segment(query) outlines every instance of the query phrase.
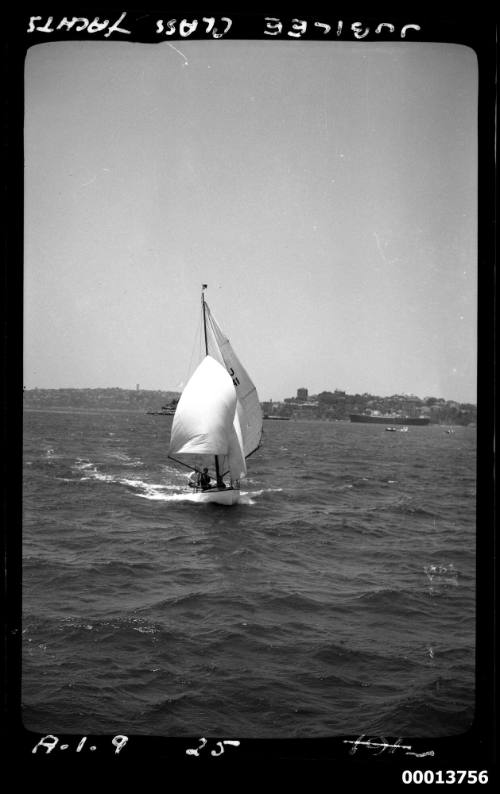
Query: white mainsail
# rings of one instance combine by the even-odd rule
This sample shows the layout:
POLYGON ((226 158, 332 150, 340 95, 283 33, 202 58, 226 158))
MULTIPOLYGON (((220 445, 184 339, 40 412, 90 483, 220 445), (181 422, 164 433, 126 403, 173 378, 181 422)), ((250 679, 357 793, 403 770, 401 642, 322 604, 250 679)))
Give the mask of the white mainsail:
POLYGON ((244 456, 247 457, 254 452, 260 445, 262 434, 262 413, 256 388, 248 374, 236 355, 228 339, 218 325, 206 302, 205 307, 207 318, 207 339, 208 353, 225 366, 233 382, 237 397, 237 413, 241 430, 241 434, 243 445, 244 456))
POLYGON ((222 471, 229 470, 231 481, 239 480, 246 475, 247 471, 243 446, 241 429, 237 411, 236 410, 234 417, 232 432, 229 441, 229 450, 227 460, 222 463, 222 471))

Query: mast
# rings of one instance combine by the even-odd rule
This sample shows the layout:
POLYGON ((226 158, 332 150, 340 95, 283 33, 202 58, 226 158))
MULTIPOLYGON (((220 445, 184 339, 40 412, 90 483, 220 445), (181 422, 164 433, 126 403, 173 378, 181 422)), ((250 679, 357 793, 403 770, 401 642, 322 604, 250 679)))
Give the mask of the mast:
MULTIPOLYGON (((204 284, 202 286, 202 300, 203 322, 204 332, 205 348, 205 352, 208 356, 208 342, 207 338, 206 315, 206 307, 204 295, 204 292, 208 285, 204 284)), ((215 462, 216 480, 218 486, 220 476, 220 472, 218 459, 216 454, 214 457, 215 462)))
POLYGON ((206 311, 205 304, 204 291, 207 287, 207 285, 203 283, 202 288, 202 301, 203 323, 204 330, 205 350, 205 354, 208 355, 208 343, 207 339, 206 316, 206 311))

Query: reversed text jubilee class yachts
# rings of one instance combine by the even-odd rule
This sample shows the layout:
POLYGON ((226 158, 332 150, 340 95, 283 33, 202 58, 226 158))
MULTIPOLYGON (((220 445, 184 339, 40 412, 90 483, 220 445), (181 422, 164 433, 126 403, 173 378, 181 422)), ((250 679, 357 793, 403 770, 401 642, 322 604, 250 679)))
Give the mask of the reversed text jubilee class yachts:
MULTIPOLYGON (((390 22, 381 22, 371 27, 359 21, 345 23, 342 19, 331 22, 316 20, 306 20, 294 18, 289 21, 283 21, 276 17, 263 17, 261 34, 268 36, 286 36, 297 39, 308 36, 321 39, 330 35, 338 38, 350 36, 355 39, 365 39, 372 31, 375 35, 388 34, 405 39, 409 30, 420 31, 421 25, 410 23, 397 26, 390 22)), ((90 35, 104 32, 104 38, 108 38, 114 34, 133 35, 133 20, 126 20, 127 12, 123 12, 115 22, 97 16, 92 19, 84 17, 63 17, 57 22, 53 16, 45 18, 38 16, 30 16, 27 32, 48 34, 63 31, 85 32, 90 35)), ((179 36, 186 39, 195 33, 218 39, 226 36, 233 29, 233 19, 223 16, 218 18, 214 17, 205 17, 190 19, 151 20, 155 26, 154 32, 160 36, 179 36)))

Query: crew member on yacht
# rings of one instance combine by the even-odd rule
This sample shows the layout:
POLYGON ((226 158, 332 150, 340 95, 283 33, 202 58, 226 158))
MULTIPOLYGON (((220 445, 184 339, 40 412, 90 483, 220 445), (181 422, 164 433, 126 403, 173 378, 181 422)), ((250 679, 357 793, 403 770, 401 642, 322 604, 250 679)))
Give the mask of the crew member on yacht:
POLYGON ((202 489, 202 490, 206 490, 210 488, 211 486, 211 479, 208 473, 208 468, 204 468, 202 473, 200 475, 200 485, 202 489))

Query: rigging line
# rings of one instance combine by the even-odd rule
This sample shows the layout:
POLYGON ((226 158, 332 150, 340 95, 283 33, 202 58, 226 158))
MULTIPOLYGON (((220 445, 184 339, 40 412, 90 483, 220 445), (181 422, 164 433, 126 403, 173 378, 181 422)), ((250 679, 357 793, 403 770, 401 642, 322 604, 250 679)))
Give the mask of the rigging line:
POLYGON ((213 336, 216 341, 222 356, 222 352, 221 348, 225 346, 230 340, 218 329, 218 333, 217 333, 215 321, 212 314, 209 306, 205 302, 206 310, 206 314, 213 336), (219 338, 222 333, 223 342, 221 343, 219 342, 219 338))
POLYGON ((193 360, 195 352, 195 349, 198 345, 198 352, 201 345, 201 319, 199 318, 197 327, 194 339, 187 371, 185 378, 185 384, 192 372, 192 368, 193 360))
POLYGON ((247 459, 257 451, 262 445, 260 442, 259 445, 254 449, 246 455, 245 454, 245 459, 247 459))
POLYGON ((167 455, 168 458, 189 469, 193 471, 198 471, 196 472, 201 473, 201 470, 197 468, 194 466, 186 464, 174 457, 170 455, 167 455))
POLYGON ((204 306, 205 328, 205 340, 208 349, 207 334, 207 325, 209 325, 213 336, 216 340, 217 339, 213 325, 211 313, 208 304, 204 301, 204 306))

